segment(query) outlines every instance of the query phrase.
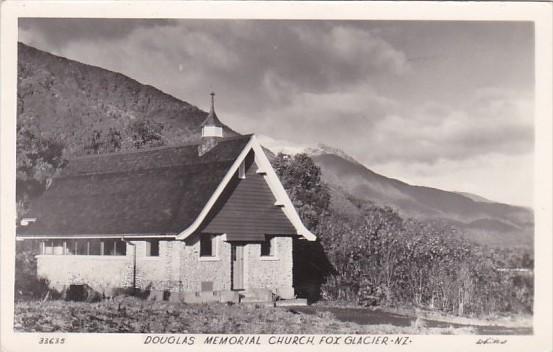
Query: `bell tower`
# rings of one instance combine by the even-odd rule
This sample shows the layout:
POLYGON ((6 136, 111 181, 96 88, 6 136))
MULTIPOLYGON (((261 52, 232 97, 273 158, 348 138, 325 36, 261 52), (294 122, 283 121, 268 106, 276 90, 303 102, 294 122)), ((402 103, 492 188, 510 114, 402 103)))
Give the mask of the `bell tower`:
POLYGON ((222 124, 218 118, 215 112, 214 104, 214 100, 215 92, 210 93, 211 97, 211 106, 210 111, 206 119, 201 126, 201 142, 198 148, 198 152, 199 156, 202 156, 218 144, 218 143, 223 137, 223 129, 222 124))

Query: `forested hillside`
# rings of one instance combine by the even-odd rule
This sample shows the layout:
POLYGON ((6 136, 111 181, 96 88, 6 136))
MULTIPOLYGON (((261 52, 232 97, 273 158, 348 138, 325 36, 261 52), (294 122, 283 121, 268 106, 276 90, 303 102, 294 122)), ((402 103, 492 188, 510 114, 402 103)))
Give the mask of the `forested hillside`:
MULTIPOLYGON (((23 125, 27 124, 37 128, 43 137, 56 139, 63 143, 66 155, 76 155, 85 153, 84 149, 98 132, 103 136, 109 133, 110 129, 122 133, 134 124, 143 123, 161 126, 164 143, 170 145, 198 141, 200 126, 207 114, 198 108, 164 93, 153 87, 142 84, 124 75, 50 54, 19 43, 18 52, 18 124, 23 125)), ((227 135, 235 135, 234 131, 226 127, 225 131, 227 135)), ((209 97, 206 91, 206 102, 209 97)))
MULTIPOLYGON (((50 54, 20 43, 18 48, 17 131, 17 196, 20 215, 24 211, 29 200, 43 192, 49 179, 57 174, 69 158, 80 155, 122 151, 166 145, 176 145, 199 141, 201 124, 208 114, 194 106, 170 96, 153 87, 142 84, 124 75, 50 54)), ((230 136, 238 134, 225 125, 223 134, 230 136)))

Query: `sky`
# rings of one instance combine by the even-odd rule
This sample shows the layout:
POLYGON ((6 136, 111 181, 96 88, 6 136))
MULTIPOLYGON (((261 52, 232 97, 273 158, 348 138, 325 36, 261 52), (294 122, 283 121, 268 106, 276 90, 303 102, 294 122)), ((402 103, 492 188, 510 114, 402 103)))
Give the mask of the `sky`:
POLYGON ((341 21, 89 19, 35 19, 19 19, 19 41, 51 53, 125 74, 205 110, 209 109, 209 92, 216 91, 216 111, 222 121, 240 133, 255 133, 266 146, 273 150, 293 153, 321 144, 341 149, 374 171, 412 184, 473 193, 493 200, 517 205, 532 206, 533 196, 534 100, 534 29, 530 22, 341 21))

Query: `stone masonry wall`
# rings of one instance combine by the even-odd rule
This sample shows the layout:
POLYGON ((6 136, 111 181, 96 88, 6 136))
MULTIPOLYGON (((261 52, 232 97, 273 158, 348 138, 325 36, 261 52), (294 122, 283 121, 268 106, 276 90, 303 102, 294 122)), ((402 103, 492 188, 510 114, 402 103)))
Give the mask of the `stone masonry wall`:
MULTIPOLYGON (((136 284, 138 288, 145 289, 150 289, 163 290, 172 288, 171 278, 172 272, 171 262, 173 258, 172 253, 172 245, 173 241, 159 241, 159 256, 146 256, 146 241, 132 241, 136 246, 137 253, 136 268, 136 284)), ((132 282, 127 286, 132 286, 132 282)), ((132 255, 132 249, 129 254, 132 255)), ((132 275, 129 279, 132 280, 132 275)))
MULTIPOLYGON (((137 250, 136 265, 136 284, 139 289, 168 290, 175 292, 201 292, 202 282, 212 282, 214 291, 231 290, 231 244, 222 240, 222 236, 216 237, 216 256, 212 258, 199 258, 200 244, 197 236, 193 236, 185 242, 181 241, 160 241, 159 256, 146 256, 146 241, 132 241, 137 246, 127 245, 126 256, 48 255, 37 255, 37 274, 48 279, 52 287, 60 289, 71 284, 87 284, 108 296, 112 288, 133 287, 133 249, 137 250)), ((268 288, 284 297, 293 296, 292 279, 292 239, 288 237, 277 237, 275 241, 276 247, 276 257, 270 258, 260 258, 260 244, 252 243, 246 245, 244 250, 245 260, 245 289, 258 288, 268 288)))
POLYGON ((198 235, 193 237, 186 241, 186 246, 182 248, 181 263, 182 285, 183 291, 192 292, 201 291, 201 283, 210 281, 213 282, 213 290, 231 290, 231 274, 230 243, 223 241, 221 236, 216 236, 216 254, 215 258, 200 258, 200 244, 198 235))
POLYGON ((159 250, 159 256, 146 256, 146 241, 133 241, 135 246, 127 244, 126 256, 62 255, 60 251, 57 255, 37 255, 37 273, 39 277, 44 277, 50 281, 50 286, 59 289, 72 284, 87 284, 99 292, 109 295, 112 288, 133 287, 133 251, 135 247, 137 252, 136 263, 136 284, 137 288, 163 290, 167 289, 178 290, 179 284, 179 269, 174 263, 180 260, 178 252, 183 245, 181 241, 160 241, 159 250))
POLYGON ((110 289, 117 287, 122 287, 128 275, 132 275, 132 258, 128 256, 86 256, 64 255, 41 255, 37 257, 37 273, 39 277, 43 277, 49 280, 51 287, 60 290, 71 284, 87 284, 96 290, 105 294, 109 294, 110 289))
POLYGON ((247 261, 246 268, 246 273, 247 277, 246 282, 248 288, 268 288, 279 293, 285 298, 293 298, 288 296, 293 296, 293 274, 292 241, 292 237, 275 237, 276 250, 274 258, 264 257, 260 256, 261 245, 254 243, 247 245, 246 255, 247 261))

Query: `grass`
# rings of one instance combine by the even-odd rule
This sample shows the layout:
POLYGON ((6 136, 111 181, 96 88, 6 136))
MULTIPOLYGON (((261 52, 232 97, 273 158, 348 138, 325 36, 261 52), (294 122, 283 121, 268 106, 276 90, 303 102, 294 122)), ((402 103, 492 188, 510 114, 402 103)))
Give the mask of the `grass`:
POLYGON ((361 325, 354 323, 338 321, 331 312, 318 312, 314 314, 302 314, 286 308, 275 308, 252 305, 234 305, 218 304, 192 305, 181 303, 144 301, 136 298, 127 297, 116 301, 106 301, 95 303, 55 301, 37 302, 19 302, 15 304, 15 313, 14 330, 20 332, 70 332, 133 333, 191 333, 276 334, 474 334, 473 328, 429 328, 413 319, 411 326, 400 327, 391 325, 361 325))
MULTIPOLYGON (((377 310, 409 317, 413 319, 419 318, 447 323, 477 326, 488 326, 492 325, 517 328, 531 328, 533 324, 533 318, 532 314, 515 313, 509 314, 498 314, 482 316, 460 316, 435 310, 405 306, 388 307, 382 306, 368 307, 364 309, 370 310, 377 309, 377 310)), ((326 307, 349 308, 359 309, 359 306, 346 301, 335 301, 329 302, 321 301, 314 304, 314 306, 326 307)))
POLYGON ((533 316, 530 314, 520 314, 490 315, 477 317, 473 316, 458 316, 434 310, 430 310, 406 308, 398 308, 385 309, 387 308, 379 308, 382 310, 409 316, 416 316, 421 318, 450 323, 459 324, 478 326, 484 326, 495 325, 507 327, 532 327, 533 321, 533 316))

